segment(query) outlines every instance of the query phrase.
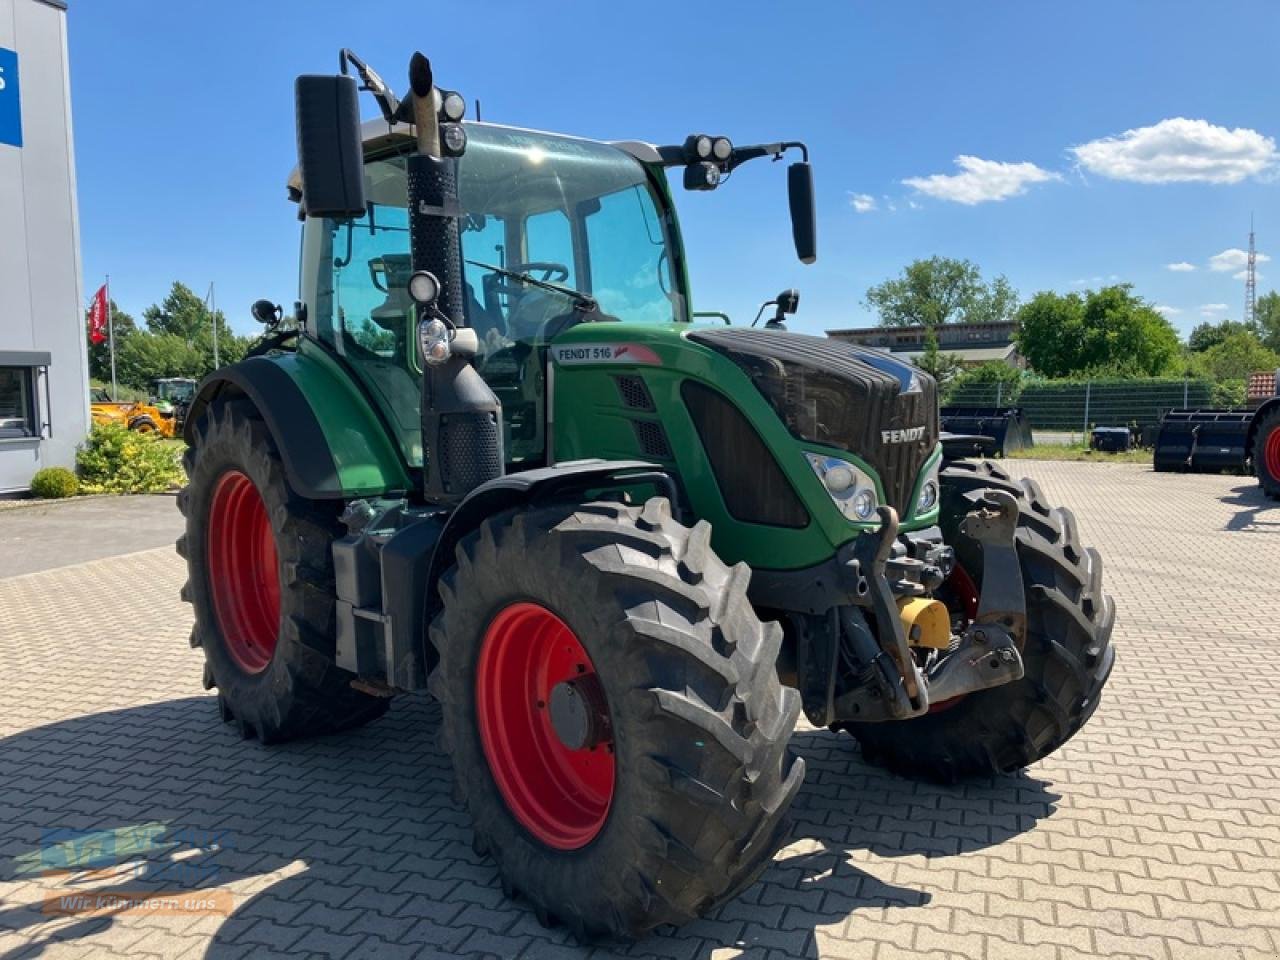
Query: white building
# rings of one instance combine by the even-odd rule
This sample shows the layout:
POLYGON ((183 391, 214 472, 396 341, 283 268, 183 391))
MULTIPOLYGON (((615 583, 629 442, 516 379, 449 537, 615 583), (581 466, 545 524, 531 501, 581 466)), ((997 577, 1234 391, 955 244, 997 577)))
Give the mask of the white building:
POLYGON ((0 0, 0 495, 25 491, 34 472, 46 466, 74 466, 75 448, 88 431, 87 342, 84 321, 66 34, 66 6, 62 0, 0 0))

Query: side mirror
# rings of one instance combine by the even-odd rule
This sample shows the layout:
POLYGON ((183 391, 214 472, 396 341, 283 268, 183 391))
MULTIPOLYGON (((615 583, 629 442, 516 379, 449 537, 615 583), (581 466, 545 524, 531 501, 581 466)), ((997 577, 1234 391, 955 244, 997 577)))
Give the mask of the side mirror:
POLYGON ((254 319, 266 326, 270 327, 278 323, 282 316, 282 308, 266 299, 258 299, 251 305, 251 312, 254 319))
POLYGON ((801 262, 811 265, 816 259, 816 220, 812 168, 808 162, 795 162, 788 167, 788 193, 794 243, 797 255, 801 262))
POLYGON ((366 208, 364 190, 363 157, 356 79, 352 77, 304 75, 297 78, 295 85, 298 160, 302 188, 301 208, 307 217, 355 218, 364 215, 366 208))

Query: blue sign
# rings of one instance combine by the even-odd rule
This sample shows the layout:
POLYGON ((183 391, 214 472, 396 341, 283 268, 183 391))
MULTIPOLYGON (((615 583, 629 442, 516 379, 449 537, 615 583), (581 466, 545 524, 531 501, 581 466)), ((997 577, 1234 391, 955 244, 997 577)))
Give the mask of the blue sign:
POLYGON ((22 136, 17 52, 0 47, 0 144, 7 144, 18 147, 22 147, 22 136))

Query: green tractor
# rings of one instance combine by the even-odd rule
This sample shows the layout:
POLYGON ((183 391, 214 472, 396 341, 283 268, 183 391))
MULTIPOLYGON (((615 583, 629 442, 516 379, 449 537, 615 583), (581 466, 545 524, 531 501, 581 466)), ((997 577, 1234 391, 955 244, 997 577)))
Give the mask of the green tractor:
MULTIPOLYGON (((340 76, 301 76, 296 83, 299 165, 289 184, 303 223, 297 330, 200 384, 186 421, 188 487, 180 494, 194 631, 223 719, 266 744, 354 727, 381 716, 394 694, 428 688, 441 705, 442 741, 479 850, 493 857, 507 894, 526 897, 542 923, 563 922, 581 939, 632 937, 698 917, 751 884, 783 842, 805 765, 788 750, 797 718, 855 736, 866 759, 906 776, 945 781, 1017 770, 1059 748, 1091 717, 1112 665, 1113 602, 1102 591, 1100 557, 1080 543, 1072 516, 984 462, 950 461, 941 441, 935 381, 882 352, 777 329, 797 298, 788 290, 768 328, 697 322, 667 172, 679 171, 686 189, 710 190, 742 162, 799 152, 787 172, 794 243, 801 261, 815 259, 813 184, 805 146, 789 142, 747 146, 700 134, 673 145, 601 142, 464 120, 463 98, 435 86, 427 59, 415 54, 404 100, 346 50, 340 76), (372 91, 383 117, 360 127, 357 89, 372 91)), ((270 325, 283 311, 262 300, 253 312, 270 325)))

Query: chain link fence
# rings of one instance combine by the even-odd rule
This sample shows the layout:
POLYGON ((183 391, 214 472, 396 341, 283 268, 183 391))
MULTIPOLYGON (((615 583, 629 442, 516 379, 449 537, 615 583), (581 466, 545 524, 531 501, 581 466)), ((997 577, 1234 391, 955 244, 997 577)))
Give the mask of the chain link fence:
POLYGON ((984 409, 1019 407, 1026 414, 1036 442, 1066 444, 1084 442, 1093 427, 1127 427, 1140 432, 1145 428, 1154 429, 1168 410, 1176 408, 1210 408, 1214 406, 1214 386, 1211 381, 1194 379, 1051 381, 1013 385, 1002 383, 959 385, 943 392, 943 408, 984 409))

